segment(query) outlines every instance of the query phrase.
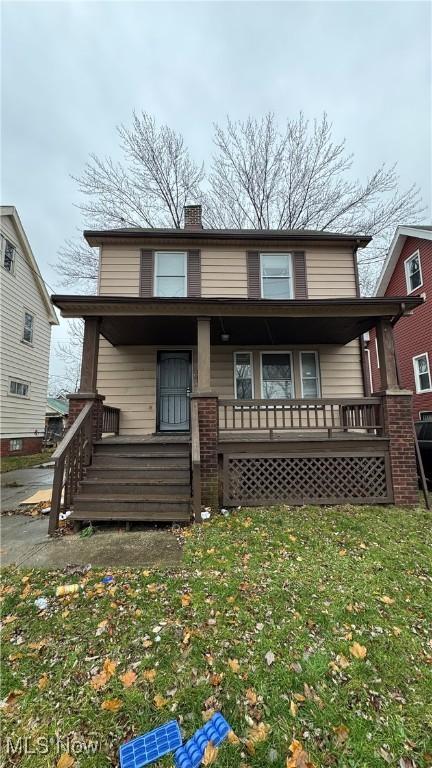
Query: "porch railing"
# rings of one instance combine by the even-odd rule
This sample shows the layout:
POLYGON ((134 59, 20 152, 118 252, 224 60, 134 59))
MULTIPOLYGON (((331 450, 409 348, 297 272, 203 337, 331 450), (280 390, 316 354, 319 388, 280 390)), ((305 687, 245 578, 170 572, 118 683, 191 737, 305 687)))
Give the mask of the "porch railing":
POLYGON ((103 405, 103 412, 102 433, 105 434, 110 433, 119 434, 120 409, 112 406, 103 405))
POLYGON ((59 517, 62 507, 65 511, 70 508, 79 484, 83 477, 85 467, 90 463, 93 449, 92 436, 93 402, 88 402, 78 416, 51 457, 55 461, 51 507, 48 531, 50 535, 54 534, 58 526, 59 517))
POLYGON ((198 411, 198 401, 192 398, 191 403, 191 463, 192 485, 192 497, 194 518, 196 522, 201 522, 201 465, 200 461, 201 457, 199 428, 198 411))
POLYGON ((275 431, 301 431, 305 430, 326 431, 329 439, 337 432, 363 432, 373 436, 383 435, 383 423, 380 397, 368 397, 370 398, 267 400, 263 399, 245 400, 219 400, 219 432, 256 431, 267 430, 272 438, 275 431))

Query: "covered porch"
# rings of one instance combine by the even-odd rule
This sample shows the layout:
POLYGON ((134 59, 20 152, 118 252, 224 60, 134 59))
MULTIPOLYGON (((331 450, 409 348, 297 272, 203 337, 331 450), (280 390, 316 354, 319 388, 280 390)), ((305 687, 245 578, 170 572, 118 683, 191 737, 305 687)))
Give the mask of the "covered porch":
MULTIPOLYGON (((316 503, 408 501, 413 498, 413 486, 398 480, 399 469, 392 465, 392 439, 402 429, 409 394, 399 389, 392 328, 397 320, 422 302, 417 298, 392 298, 304 300, 183 299, 57 296, 53 299, 64 317, 83 317, 85 326, 80 392, 71 396, 71 423, 88 407, 86 448, 74 477, 65 482, 77 488, 92 459, 92 446, 104 433, 111 440, 149 441, 162 438, 187 440, 190 447, 192 507, 196 519, 200 519, 202 507, 222 504, 316 503), (376 327, 381 377, 381 392, 370 395, 361 335, 376 327)), ((405 426, 407 474, 415 472, 411 424, 405 426)))

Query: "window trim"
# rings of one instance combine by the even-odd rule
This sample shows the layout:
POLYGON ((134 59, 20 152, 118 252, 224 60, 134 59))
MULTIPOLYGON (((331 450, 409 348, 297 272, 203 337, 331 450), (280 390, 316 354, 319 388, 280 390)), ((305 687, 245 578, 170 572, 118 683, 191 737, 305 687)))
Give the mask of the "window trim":
POLYGON ((372 371, 371 352, 368 346, 364 350, 366 355, 367 361, 368 373, 369 381, 370 391, 371 395, 374 390, 373 375, 372 371))
POLYGON ((31 389, 31 382, 24 380, 12 376, 8 376, 8 396, 20 399, 30 399, 31 389), (21 395, 17 393, 13 393, 11 390, 11 382, 27 385, 28 390, 26 395, 21 395))
POLYGON ((1 232, 1 252, 0 256, 1 260, 1 266, 8 274, 15 275, 15 269, 17 252, 17 248, 15 244, 5 235, 1 232), (7 241, 13 248, 13 252, 12 267, 10 270, 6 268, 4 261, 5 257, 5 251, 7 241))
MULTIPOLYGON (((153 281, 153 295, 157 298, 165 298, 160 296, 157 291, 158 266, 159 258, 162 255, 171 254, 182 255, 184 260, 184 273, 183 277, 184 281, 184 292, 183 296, 178 298, 187 298, 188 294, 188 251, 170 250, 159 250, 154 252, 153 281)), ((167 298, 176 298, 174 297, 164 297, 167 298)))
MULTIPOLYGON (((260 286, 261 298, 278 301, 279 300, 290 300, 295 298, 294 275, 294 255, 292 251, 259 251, 260 286), (268 279, 263 277, 263 256, 289 256, 290 272, 289 278, 290 280, 290 296, 288 297, 270 299, 264 296, 264 279, 268 279)), ((272 279, 278 279, 277 277, 272 279)))
POLYGON ((272 354, 289 355, 290 357, 291 370, 292 380, 292 398, 280 398, 288 401, 296 398, 295 374, 294 369, 294 356, 292 350, 260 350, 260 390, 262 399, 270 399, 264 397, 263 386, 264 382, 263 377, 263 355, 268 354, 272 354))
POLYGON ((376 359, 377 369, 380 369, 380 361, 379 354, 377 337, 375 335, 375 351, 376 359))
POLYGON ((407 291, 408 295, 417 291, 423 286, 423 279, 421 263, 421 258, 419 249, 418 249, 404 260, 405 278, 407 291), (409 262, 418 255, 419 268, 420 278, 420 284, 411 290, 410 277, 408 269, 409 262))
POLYGON ((319 354, 318 350, 314 350, 299 350, 299 367, 301 390, 301 395, 302 399, 320 399, 322 395, 321 394, 321 378, 320 361, 319 354), (314 354, 315 358, 316 368, 316 373, 317 387, 318 393, 315 398, 305 398, 304 394, 303 383, 302 354, 314 354))
POLYGON ((33 346, 34 340, 35 321, 35 317, 34 313, 24 307, 24 315, 23 330, 22 335, 21 342, 28 346, 33 346), (27 314, 32 318, 31 335, 31 339, 30 341, 24 338, 25 328, 25 320, 27 314))
POLYGON ((236 373, 236 356, 239 354, 248 354, 250 358, 251 375, 252 391, 252 396, 251 400, 255 398, 255 392, 254 369, 254 357, 253 350, 234 350, 233 353, 233 379, 234 395, 234 399, 239 400, 239 404, 243 401, 237 396, 236 373))
POLYGON ((432 392, 432 381, 430 365, 429 360, 429 356, 428 352, 425 352, 412 357, 413 364, 415 381, 416 389, 416 394, 424 394, 432 392), (429 387, 426 389, 420 389, 420 376, 416 362, 418 359, 426 357, 427 365, 427 370, 429 378, 429 387))

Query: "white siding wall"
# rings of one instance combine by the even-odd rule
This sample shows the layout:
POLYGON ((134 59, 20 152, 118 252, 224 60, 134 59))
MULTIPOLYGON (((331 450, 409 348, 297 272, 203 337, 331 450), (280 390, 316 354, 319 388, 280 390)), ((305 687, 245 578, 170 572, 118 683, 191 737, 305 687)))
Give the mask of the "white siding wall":
POLYGON ((0 222, 1 233, 17 247, 13 274, 9 273, 0 265, 1 315, 1 438, 34 436, 36 429, 40 435, 44 431, 48 378, 49 356, 51 330, 46 308, 33 273, 26 259, 11 216, 2 216, 0 222), (30 395, 28 399, 9 395, 9 378, 30 382, 30 395), (32 346, 22 342, 25 309, 34 315, 34 332, 32 346))

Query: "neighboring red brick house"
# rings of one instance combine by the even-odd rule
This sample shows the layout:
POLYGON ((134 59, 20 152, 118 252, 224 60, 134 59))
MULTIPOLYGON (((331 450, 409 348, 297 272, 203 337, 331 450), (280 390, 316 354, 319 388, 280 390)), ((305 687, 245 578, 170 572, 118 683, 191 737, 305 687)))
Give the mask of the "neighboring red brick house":
MULTIPOLYGON (((432 419, 432 226, 398 226, 377 284, 375 295, 379 297, 388 296, 422 296, 426 301, 410 316, 402 317, 395 327, 394 332, 398 363, 399 386, 413 391, 413 420, 432 419)), ((371 329, 367 355, 370 363, 371 390, 375 392, 381 390, 379 361, 377 351, 375 329, 371 329)))

